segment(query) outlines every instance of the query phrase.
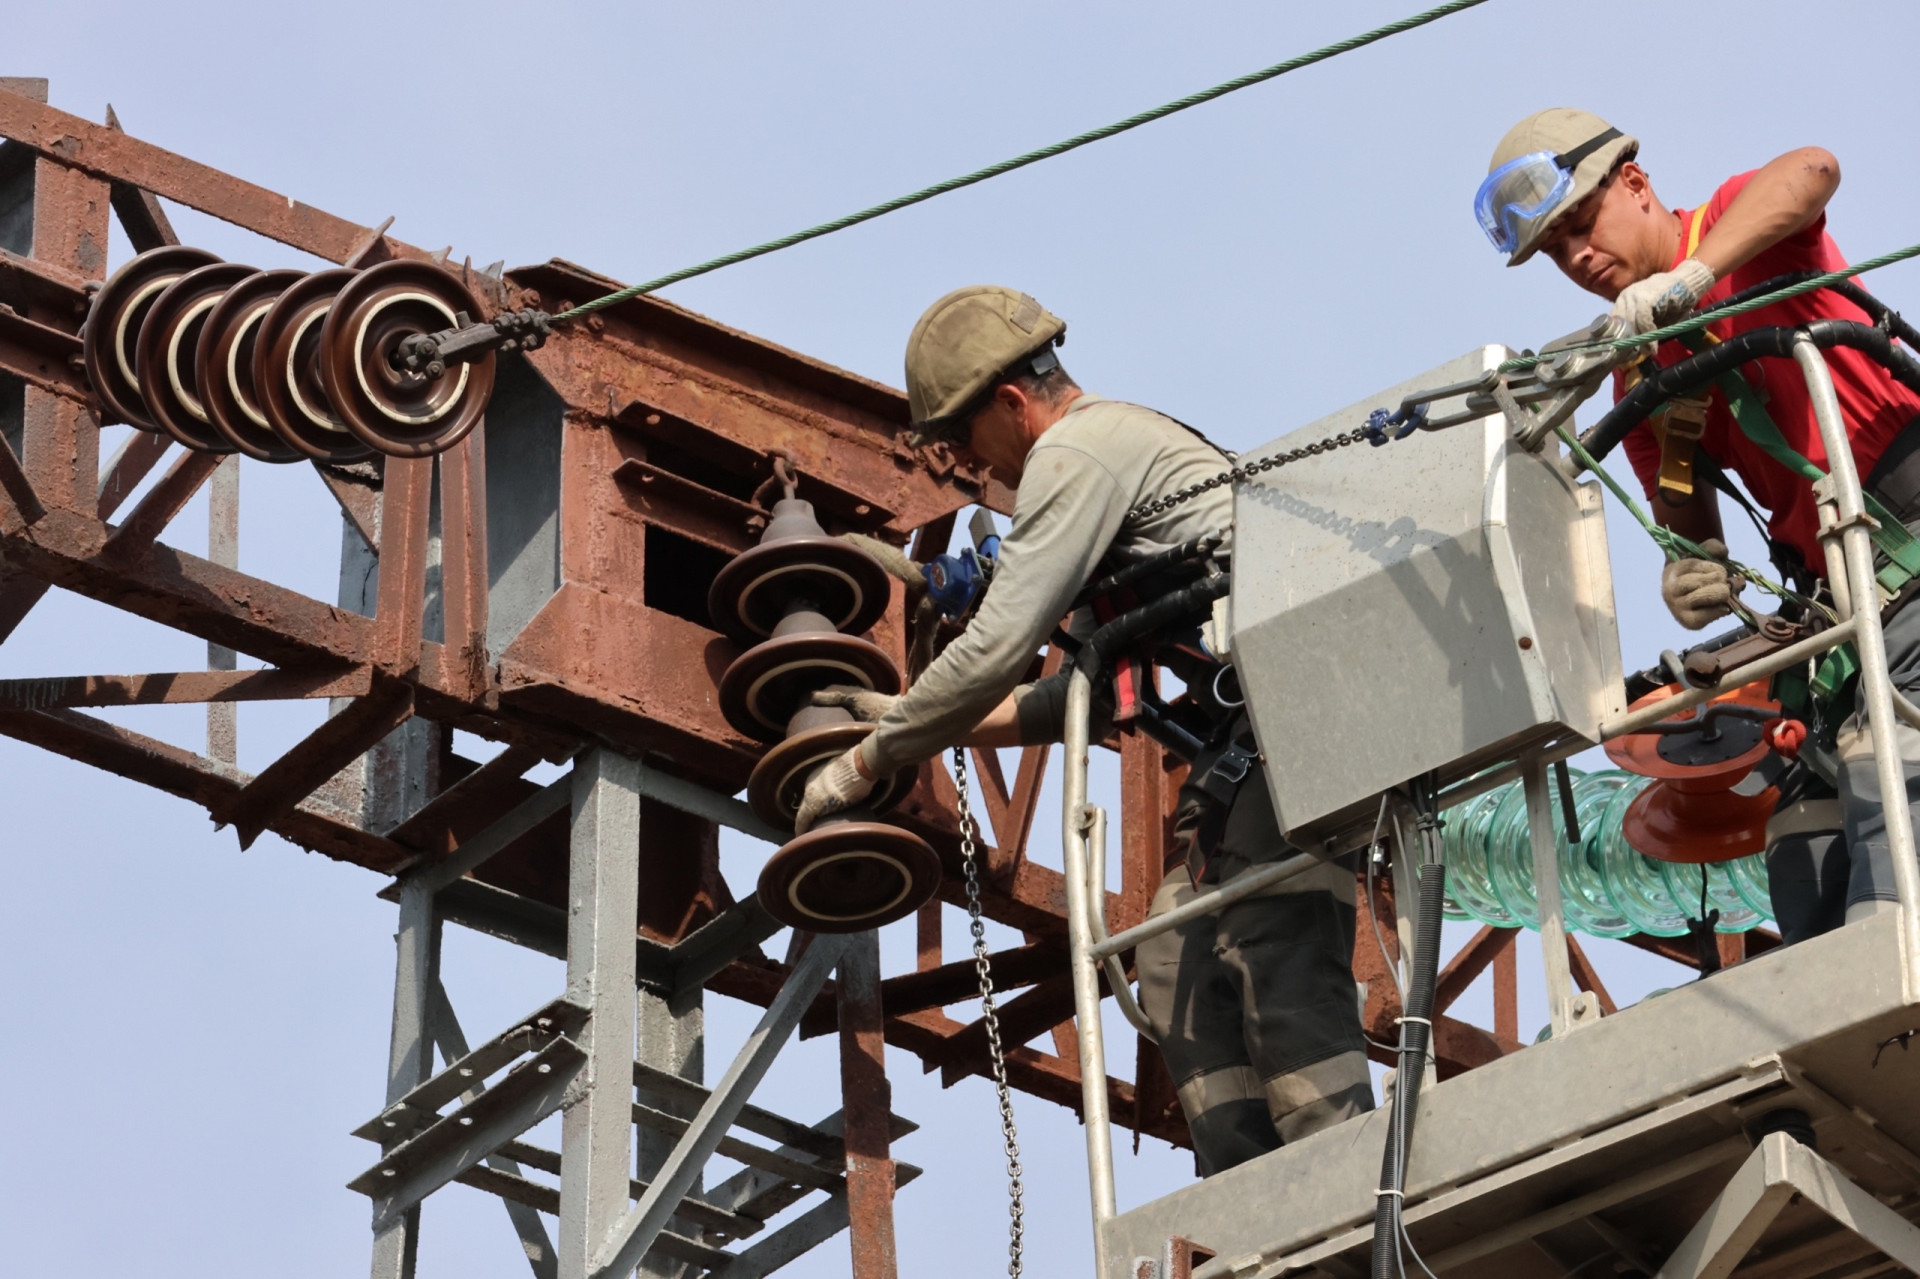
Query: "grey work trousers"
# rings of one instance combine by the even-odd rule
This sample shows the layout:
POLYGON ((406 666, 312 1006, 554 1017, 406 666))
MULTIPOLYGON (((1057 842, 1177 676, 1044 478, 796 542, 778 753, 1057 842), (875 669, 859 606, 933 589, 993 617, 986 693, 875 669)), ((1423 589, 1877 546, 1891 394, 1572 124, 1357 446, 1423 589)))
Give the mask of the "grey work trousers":
MULTIPOLYGON (((1782 798, 1768 827, 1767 867, 1773 911, 1787 945, 1836 928, 1849 920, 1890 908, 1897 898, 1879 787, 1864 713, 1857 707, 1836 734, 1837 788, 1829 786, 1800 764, 1782 780, 1782 798)), ((1884 625, 1891 683, 1910 699, 1920 699, 1920 601, 1898 610, 1884 625)), ((1920 731, 1900 720, 1894 731, 1906 778, 1906 800, 1916 825, 1920 825, 1920 731)))
MULTIPOLYGON (((1330 863, 1276 886, 1273 890, 1149 939, 1136 949, 1140 1005, 1154 1028, 1192 1134, 1198 1175, 1208 1176, 1374 1107, 1352 964, 1355 923, 1353 871, 1330 863)), ((1213 862, 1222 883, 1250 866, 1279 860, 1296 852, 1280 837, 1265 782, 1256 776, 1240 789, 1213 862)), ((1184 870, 1174 869, 1157 892, 1148 917, 1158 916, 1198 895, 1184 870)))

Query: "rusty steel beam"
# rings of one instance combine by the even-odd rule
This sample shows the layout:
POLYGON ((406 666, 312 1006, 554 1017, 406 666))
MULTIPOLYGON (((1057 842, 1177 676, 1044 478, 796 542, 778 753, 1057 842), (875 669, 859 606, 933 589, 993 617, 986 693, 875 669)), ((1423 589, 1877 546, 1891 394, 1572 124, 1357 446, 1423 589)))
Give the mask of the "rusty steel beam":
POLYGON ((245 671, 202 671, 121 675, 94 675, 0 680, 0 710, 23 710, 345 697, 357 697, 369 692, 372 681, 371 671, 265 669, 245 671))
POLYGON ((1442 968, 1437 978, 1434 1005, 1435 1011, 1444 1011, 1503 953, 1513 946, 1517 930, 1483 926, 1442 968))
POLYGON ((124 443, 102 472, 98 485, 96 510, 99 520, 109 521, 175 443, 170 437, 156 432, 135 431, 124 443))
POLYGON ((449 692, 468 701, 482 698, 491 688, 491 669, 486 642, 489 602, 489 584, 486 534, 484 432, 477 430, 439 459, 441 482, 441 566, 444 648, 448 661, 449 692))
MULTIPOLYGON (((0 90, 0 135, 33 149, 48 161, 110 183, 122 183, 203 212, 335 263, 344 262, 367 235, 367 228, 139 140, 113 128, 95 124, 16 93, 0 90)), ((425 258, 427 253, 409 246, 397 246, 401 256, 425 258)))
MULTIPOLYGON (((1045 979, 997 1008, 1002 1045, 1024 1044, 1036 1036, 1072 1018, 1074 1009, 1071 974, 1064 973, 1045 979)), ((950 1087, 965 1075, 985 1073, 990 1068, 989 1044, 984 1017, 970 1022, 948 1038, 945 1050, 938 1063, 941 1069, 943 1087, 950 1087)))
POLYGON ((1618 1011, 1618 1007, 1603 983, 1586 952, 1575 937, 1568 935, 1567 942, 1572 974, 1579 988, 1595 995, 1603 1015, 1612 1015, 1618 1011))
POLYGON ((895 1166, 890 1152, 892 1090, 886 1075, 884 1025, 878 932, 872 930, 860 936, 842 960, 836 974, 835 997, 839 1022, 844 1152, 853 1279, 896 1279, 898 1266, 893 1213, 895 1166))
POLYGON ((0 533, 16 533, 40 519, 46 511, 16 454, 4 438, 0 436, 0 533))
MULTIPOLYGON (((248 775, 207 758, 110 723, 72 711, 0 711, 0 734, 133 780, 193 802, 211 811, 230 801, 249 780, 248 775)), ((310 798, 295 809, 275 819, 268 829, 299 846, 385 874, 408 860, 412 852, 358 826, 356 817, 310 798)))
POLYGON ((92 391, 76 362, 82 350, 79 339, 58 329, 41 324, 8 310, 0 310, 0 369, 23 380, 32 388, 80 405, 92 405, 95 400, 92 391))
POLYGON ((123 554, 131 548, 158 541, 165 529, 193 498, 224 460, 222 455, 187 450, 135 506, 126 519, 108 534, 105 547, 109 552, 123 554))
POLYGON ((538 752, 524 746, 510 745, 494 758, 482 764, 445 787, 389 833, 389 839, 439 856, 453 851, 458 844, 453 837, 457 828, 480 830, 517 805, 524 796, 513 784, 541 759, 538 752))
POLYGON ((77 272, 54 263, 0 249, 0 301, 20 315, 33 319, 42 325, 66 332, 76 332, 90 306, 88 279, 77 272))
POLYGON ((327 781, 361 756, 412 715, 414 690, 406 684, 392 681, 351 703, 287 752, 214 811, 217 822, 235 827, 243 849, 250 846, 260 833, 290 813, 327 781))
POLYGON ((381 555, 376 607, 376 661, 383 671, 401 678, 418 670, 424 642, 423 621, 430 532, 430 504, 435 463, 431 457, 413 459, 387 458, 381 498, 381 555))

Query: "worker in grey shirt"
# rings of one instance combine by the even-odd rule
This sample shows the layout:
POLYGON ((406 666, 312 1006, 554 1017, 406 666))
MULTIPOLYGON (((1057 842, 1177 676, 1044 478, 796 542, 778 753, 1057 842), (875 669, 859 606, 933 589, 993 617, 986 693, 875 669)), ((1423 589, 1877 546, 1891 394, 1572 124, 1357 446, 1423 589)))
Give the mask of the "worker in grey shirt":
MULTIPOLYGON (((878 778, 936 756, 955 743, 992 747, 1059 740, 1064 721, 1063 677, 1020 685, 1034 657, 1087 583, 1130 562, 1231 527, 1231 493, 1224 485, 1151 515, 1135 508, 1218 475, 1231 462, 1191 429, 1148 409, 1083 393, 1054 355, 1066 326, 1026 294, 981 285, 949 293, 925 312, 908 340, 906 374, 912 419, 924 437, 943 437, 972 453, 1018 489, 1011 530, 1003 540, 992 582, 969 626, 900 698, 848 687, 824 690, 815 701, 847 708, 877 730, 813 777, 800 806, 797 829, 862 801, 878 778)), ((1352 870, 1331 864, 1144 943, 1135 953, 1141 1005, 1153 1024, 1191 1129, 1201 1175, 1216 1172, 1373 1106, 1351 964, 1355 910, 1352 870)), ((1187 837, 1151 909, 1160 914, 1243 868, 1289 856, 1258 768, 1214 821, 1198 820, 1207 797, 1185 790, 1178 829, 1187 837)))

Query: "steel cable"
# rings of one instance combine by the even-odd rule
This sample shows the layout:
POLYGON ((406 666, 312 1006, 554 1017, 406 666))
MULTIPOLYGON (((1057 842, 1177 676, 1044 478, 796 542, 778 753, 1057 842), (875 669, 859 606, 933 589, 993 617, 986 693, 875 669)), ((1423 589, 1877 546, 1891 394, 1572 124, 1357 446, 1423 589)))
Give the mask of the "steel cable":
POLYGON ((1117 135, 1237 91, 1354 50, 1487 2, 1483 0, 1451 0, 1441 5, 1208 88, 1112 123, 792 234, 700 263, 637 285, 630 286, 556 314, 551 322, 571 320, 700 275, 804 243, 1117 135))

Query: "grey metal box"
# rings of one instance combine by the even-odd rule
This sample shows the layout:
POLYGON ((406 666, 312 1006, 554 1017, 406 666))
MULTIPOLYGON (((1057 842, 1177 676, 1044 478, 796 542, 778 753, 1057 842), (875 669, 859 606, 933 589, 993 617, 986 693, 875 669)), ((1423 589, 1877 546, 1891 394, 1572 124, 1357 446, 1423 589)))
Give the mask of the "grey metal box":
MULTIPOLYGON (((1530 746, 1567 735, 1597 743, 1601 720, 1623 712, 1624 691, 1599 487, 1566 479, 1547 455, 1532 455, 1514 442, 1504 415, 1376 447, 1359 444, 1269 472, 1235 489, 1233 648, 1282 830, 1300 843, 1371 817, 1381 791, 1433 770, 1446 782, 1513 758, 1530 746)), ((1246 454, 1253 459, 1359 427, 1375 407, 1394 408, 1414 390, 1469 380, 1513 354, 1506 348, 1489 345, 1246 454)), ((1436 417, 1460 404, 1435 404, 1436 417)))

